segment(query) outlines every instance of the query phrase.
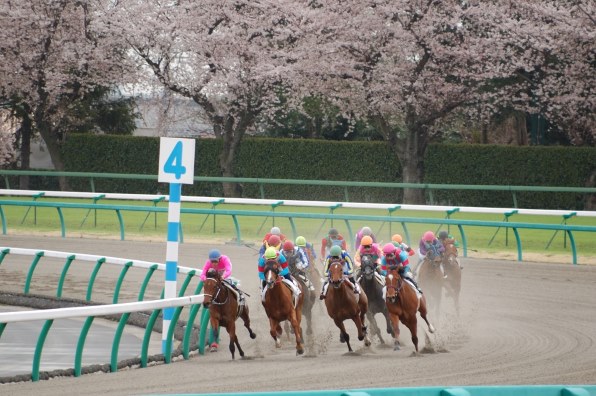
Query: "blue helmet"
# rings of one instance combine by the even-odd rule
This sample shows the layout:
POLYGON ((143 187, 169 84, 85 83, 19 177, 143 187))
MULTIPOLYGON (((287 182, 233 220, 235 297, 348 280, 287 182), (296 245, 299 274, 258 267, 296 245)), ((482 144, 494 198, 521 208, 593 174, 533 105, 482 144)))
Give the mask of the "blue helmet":
POLYGON ((209 260, 218 260, 221 256, 221 255, 220 251, 216 249, 213 249, 209 252, 208 257, 209 255, 209 260))

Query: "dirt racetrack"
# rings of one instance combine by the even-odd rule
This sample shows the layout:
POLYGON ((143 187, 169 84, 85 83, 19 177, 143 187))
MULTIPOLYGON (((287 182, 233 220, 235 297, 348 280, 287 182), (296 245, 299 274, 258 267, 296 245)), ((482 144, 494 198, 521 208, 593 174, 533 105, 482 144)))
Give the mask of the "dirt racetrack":
MULTIPOLYGON (((252 295, 249 302, 253 330, 258 334, 256 340, 251 340, 241 323, 237 324, 240 343, 247 354, 246 358, 233 361, 227 348, 228 334, 222 331, 220 352, 195 355, 189 360, 108 374, 91 374, 76 378, 67 377, 43 381, 0 385, 0 394, 62 396, 72 394, 113 395, 235 392, 396 387, 523 384, 596 384, 596 266, 475 259, 464 259, 461 316, 456 318, 447 300, 439 317, 430 317, 438 331, 425 340, 424 328, 419 322, 420 346, 427 352, 418 357, 412 356, 413 348, 408 330, 401 325, 402 351, 393 352, 392 347, 380 345, 376 338, 369 349, 357 340, 353 323, 347 325, 355 352, 348 353, 346 345, 339 342, 337 330, 319 301, 314 309, 314 337, 307 339, 305 356, 296 356, 293 342, 284 339, 282 349, 276 349, 268 331, 268 322, 258 296, 255 251, 247 247, 220 245, 222 252, 230 256, 234 265, 234 276, 242 280, 242 288, 252 295)), ((75 238, 32 237, 3 235, 0 240, 2 246, 53 250, 111 256, 165 262, 165 242, 98 240, 75 238)), ((179 264, 186 266, 201 266, 211 245, 185 243, 180 246, 179 264)), ((0 268, 0 288, 7 289, 18 274, 18 270, 3 264, 0 268)), ((109 295, 113 282, 98 282, 96 293, 109 295)), ((69 276, 82 278, 88 274, 73 269, 69 276)), ((377 315, 377 322, 384 328, 383 319, 377 315)), ((390 336, 384 336, 389 346, 390 336)))

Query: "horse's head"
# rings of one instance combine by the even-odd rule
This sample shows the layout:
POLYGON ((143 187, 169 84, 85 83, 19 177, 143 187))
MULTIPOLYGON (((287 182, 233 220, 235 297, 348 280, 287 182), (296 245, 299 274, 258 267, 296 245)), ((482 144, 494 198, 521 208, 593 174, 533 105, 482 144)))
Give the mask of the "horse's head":
POLYGON ((390 266, 387 273, 386 280, 386 298, 391 302, 395 302, 399 296, 399 292, 401 288, 401 278, 399 274, 397 266, 390 266))
POLYGON ((344 279, 343 268, 343 263, 340 261, 332 261, 329 266, 328 270, 329 274, 329 280, 333 287, 337 288, 342 283, 344 279))
POLYGON ((371 255, 366 254, 361 257, 361 272, 363 275, 365 279, 369 280, 373 279, 376 265, 371 255))
POLYGON ((458 251, 456 246, 452 243, 446 243, 445 246, 445 256, 451 255, 458 256, 458 251))
POLYGON ((279 276, 281 270, 280 265, 275 259, 270 259, 265 262, 264 270, 264 274, 266 282, 269 287, 273 287, 277 280, 279 276))
POLYGON ((206 274, 206 278, 203 283, 203 292, 204 296, 203 305, 206 308, 208 308, 213 300, 215 299, 219 291, 219 285, 221 281, 221 278, 217 270, 210 268, 206 274))

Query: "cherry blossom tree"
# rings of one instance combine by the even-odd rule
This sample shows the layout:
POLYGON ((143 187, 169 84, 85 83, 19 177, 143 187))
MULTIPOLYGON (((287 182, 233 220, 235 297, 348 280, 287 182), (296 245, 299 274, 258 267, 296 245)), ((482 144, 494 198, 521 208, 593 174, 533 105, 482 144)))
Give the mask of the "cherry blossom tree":
MULTIPOLYGON (((126 2, 108 3, 106 17, 113 28, 113 33, 124 38, 144 67, 152 73, 165 88, 194 101, 203 109, 206 117, 213 126, 216 137, 223 138, 223 148, 219 161, 222 176, 233 177, 233 160, 242 138, 246 131, 253 126, 257 117, 278 98, 273 94, 282 79, 275 56, 277 45, 276 40, 283 43, 286 39, 284 16, 277 1, 241 0, 230 2, 211 0, 200 1, 182 0, 171 2, 147 0, 126 2)), ((225 196, 236 196, 240 194, 237 185, 224 184, 225 196)))
MULTIPOLYGON (((349 0, 340 1, 313 0, 310 5, 309 25, 301 37, 301 50, 291 54, 303 79, 299 81, 306 94, 317 92, 333 99, 346 109, 370 120, 382 134, 398 157, 402 166, 404 182, 421 183, 424 179, 424 157, 428 144, 441 133, 441 126, 462 113, 475 118, 507 106, 533 111, 546 111, 549 116, 577 114, 576 106, 594 110, 594 34, 593 7, 578 1, 487 1, 383 0, 371 1, 349 0), (575 7, 564 7, 573 3, 583 4, 575 7)), ((423 190, 405 189, 404 202, 424 203, 423 190)), ((587 124, 594 121, 593 112, 585 113, 587 124)))
MULTIPOLYGON (((98 25, 97 13, 90 1, 46 0, 17 1, 6 0, 0 3, 0 53, 2 57, 0 64, 0 97, 2 101, 25 111, 24 117, 31 121, 33 129, 39 132, 45 142, 56 170, 63 170, 64 166, 60 152, 60 143, 64 136, 59 131, 65 116, 81 97, 98 85, 108 86, 122 75, 127 64, 118 42, 109 42, 103 38, 105 25, 98 25)), ((61 188, 67 188, 65 179, 60 179, 61 188)))

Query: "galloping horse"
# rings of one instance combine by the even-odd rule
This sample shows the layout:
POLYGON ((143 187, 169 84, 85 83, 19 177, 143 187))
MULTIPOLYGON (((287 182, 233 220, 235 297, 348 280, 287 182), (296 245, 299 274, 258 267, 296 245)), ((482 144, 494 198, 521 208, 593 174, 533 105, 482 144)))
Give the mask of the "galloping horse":
POLYGON ((439 315, 442 296, 442 290, 445 279, 444 280, 440 268, 442 260, 440 256, 431 257, 427 256, 418 271, 418 282, 421 289, 423 290, 428 302, 432 309, 433 314, 437 316, 439 315))
POLYGON ((393 334, 393 329, 390 322, 387 309, 383 295, 383 286, 376 280, 375 269, 376 264, 375 264, 371 255, 366 254, 361 257, 361 274, 358 281, 362 289, 366 293, 368 300, 368 310, 366 315, 370 325, 372 335, 376 334, 379 338, 381 343, 386 344, 383 338, 374 316, 378 313, 382 313, 386 321, 386 330, 388 334, 393 334))
MULTIPOLYGON (((300 284, 303 291, 304 299, 302 310, 302 315, 306 318, 307 326, 306 335, 312 335, 312 309, 316 301, 316 293, 308 288, 305 281, 306 274, 304 270, 297 268, 296 261, 297 255, 286 257, 288 261, 288 267, 291 274, 300 284)), ((288 326, 285 322, 286 332, 288 331, 288 326)), ((314 267, 314 264, 310 265, 314 267)))
MULTIPOLYGON (((282 333, 281 322, 288 320, 293 328, 296 339, 296 348, 297 354, 303 354, 304 352, 301 324, 302 308, 304 300, 304 289, 300 295, 296 307, 294 307, 293 298, 293 294, 289 287, 282 282, 283 277, 279 276, 280 270, 280 266, 275 260, 265 262, 264 273, 267 288, 264 299, 262 303, 264 307, 270 323, 270 333, 275 342, 277 348, 281 347, 280 337, 282 333)), ((298 286, 302 289, 302 285, 298 286)))
POLYGON ((237 318, 241 317, 252 339, 257 337, 250 327, 250 323, 248 305, 239 305, 235 293, 229 290, 218 272, 213 268, 208 270, 203 286, 204 299, 203 306, 209 309, 211 326, 213 330, 215 339, 218 338, 220 325, 225 327, 229 335, 230 340, 229 349, 234 360, 235 346, 237 346, 240 356, 244 358, 244 353, 238 341, 235 323, 237 318))
POLYGON ((364 340, 365 346, 370 346, 371 342, 368 336, 365 324, 365 318, 368 308, 368 300, 365 292, 361 291, 358 299, 353 290, 345 280, 342 263, 338 262, 332 262, 328 267, 330 287, 328 287, 325 303, 328 314, 334 321, 336 325, 340 330, 340 341, 347 343, 349 352, 353 351, 349 342, 350 338, 346 330, 343 322, 348 319, 354 320, 358 333, 358 338, 360 341, 364 340))
POLYGON ((399 326, 400 321, 410 330, 412 341, 415 347, 415 353, 418 354, 417 315, 418 311, 426 323, 431 333, 435 332, 434 328, 427 319, 427 310, 425 298, 423 294, 419 299, 415 290, 399 275, 397 267, 391 267, 388 271, 386 278, 386 304, 393 328, 394 346, 394 350, 399 350, 400 346, 398 338, 400 333, 399 326))
POLYGON ((443 261, 445 272, 448 276, 443 282, 445 287, 446 295, 453 298, 457 314, 459 315, 459 297, 461 289, 461 275, 462 275, 459 263, 457 258, 458 252, 454 244, 449 242, 445 244, 445 251, 443 257, 443 261))

